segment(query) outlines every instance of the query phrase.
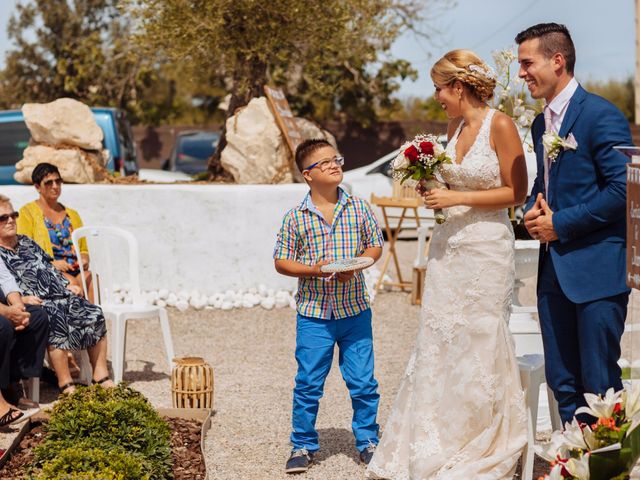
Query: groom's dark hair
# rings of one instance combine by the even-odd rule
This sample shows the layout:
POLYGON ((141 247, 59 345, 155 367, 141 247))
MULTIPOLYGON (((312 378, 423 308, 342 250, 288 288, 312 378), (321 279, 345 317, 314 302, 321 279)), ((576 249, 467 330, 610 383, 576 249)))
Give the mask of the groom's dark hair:
POLYGON ((576 58, 575 48, 569 31, 565 25, 554 23, 541 23, 528 28, 518 34, 515 38, 515 42, 519 45, 525 41, 537 38, 540 40, 539 50, 546 58, 550 58, 557 53, 561 53, 566 61, 566 69, 569 74, 573 76, 576 58))

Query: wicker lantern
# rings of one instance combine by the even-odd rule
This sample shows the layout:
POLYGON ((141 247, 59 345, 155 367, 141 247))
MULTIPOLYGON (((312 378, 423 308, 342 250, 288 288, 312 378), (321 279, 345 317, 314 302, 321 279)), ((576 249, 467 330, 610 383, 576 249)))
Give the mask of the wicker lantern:
POLYGON ((173 369, 171 385, 172 395, 172 404, 174 408, 201 408, 212 409, 213 403, 214 379, 213 368, 205 362, 203 358, 199 357, 174 358, 176 365, 173 369))

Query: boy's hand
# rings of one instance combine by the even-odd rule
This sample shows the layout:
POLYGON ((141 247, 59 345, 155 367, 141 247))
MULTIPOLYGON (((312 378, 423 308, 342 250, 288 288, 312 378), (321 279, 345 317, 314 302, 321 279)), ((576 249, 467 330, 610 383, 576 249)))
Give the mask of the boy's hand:
POLYGON ((349 281, 354 277, 356 270, 350 270, 352 271, 348 271, 336 273, 336 277, 339 282, 344 283, 348 282, 349 281))
POLYGON ((322 277, 324 278, 329 277, 333 275, 333 273, 321 271, 321 266, 329 264, 330 262, 326 260, 323 260, 312 266, 311 269, 312 276, 317 277, 322 277))

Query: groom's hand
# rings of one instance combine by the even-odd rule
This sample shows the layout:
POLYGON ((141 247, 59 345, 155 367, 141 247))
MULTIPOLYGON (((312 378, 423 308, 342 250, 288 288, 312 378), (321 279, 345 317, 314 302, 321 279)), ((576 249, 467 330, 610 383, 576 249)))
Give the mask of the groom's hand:
POLYGON ((527 228, 534 239, 538 239, 542 243, 548 243, 552 241, 558 240, 558 236, 554 228, 552 220, 553 212, 550 208, 545 200, 541 197, 540 202, 540 209, 542 213, 534 220, 531 229, 527 228))
POLYGON ((524 221, 525 227, 531 236, 532 238, 536 238, 532 230, 536 227, 537 220, 543 213, 542 209, 541 204, 543 197, 542 193, 538 193, 536 200, 533 206, 528 210, 524 216, 524 221))

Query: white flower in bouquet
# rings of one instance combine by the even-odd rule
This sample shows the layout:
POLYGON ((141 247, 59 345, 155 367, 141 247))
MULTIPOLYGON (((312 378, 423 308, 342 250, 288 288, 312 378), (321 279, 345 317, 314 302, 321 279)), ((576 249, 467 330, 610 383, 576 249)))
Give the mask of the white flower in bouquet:
POLYGON ((625 390, 622 397, 625 408, 625 416, 632 421, 629 432, 636 428, 640 423, 640 384, 636 382, 632 384, 631 390, 625 390))
POLYGON ((543 478, 546 480, 565 480, 565 478, 562 472, 563 470, 563 465, 561 464, 556 464, 551 470, 548 475, 547 475, 543 478))
POLYGON ((405 143, 401 148, 401 152, 397 155, 392 164, 393 170, 405 170, 410 164, 408 158, 404 155, 404 151, 407 146, 408 148, 408 143, 405 143))
POLYGON ((559 458, 568 458, 569 454, 569 447, 562 431, 554 431, 548 444, 540 445, 536 445, 535 450, 538 455, 549 462, 553 462, 559 458))
POLYGON ((609 388, 606 392, 604 397, 589 393, 584 394, 588 407, 583 406, 576 410, 576 414, 585 413, 597 418, 607 419, 612 417, 616 405, 622 403, 622 398, 623 390, 615 392, 613 388, 609 388))
POLYGON ((565 429, 563 433, 563 438, 564 436, 566 446, 570 449, 576 449, 587 450, 588 446, 585 440, 582 429, 579 423, 575 417, 571 423, 567 422, 565 424, 565 429))
POLYGON ((589 480, 590 476, 589 463, 589 454, 587 453, 578 459, 574 458, 569 459, 564 466, 568 472, 572 475, 575 480, 589 480))

